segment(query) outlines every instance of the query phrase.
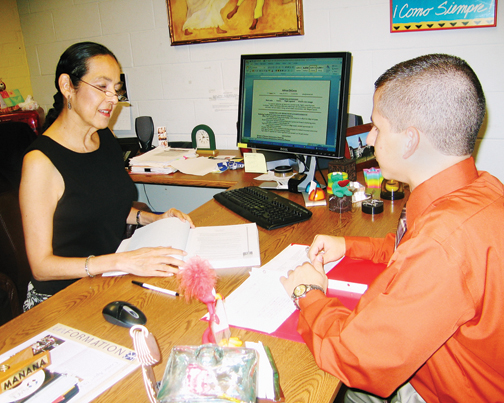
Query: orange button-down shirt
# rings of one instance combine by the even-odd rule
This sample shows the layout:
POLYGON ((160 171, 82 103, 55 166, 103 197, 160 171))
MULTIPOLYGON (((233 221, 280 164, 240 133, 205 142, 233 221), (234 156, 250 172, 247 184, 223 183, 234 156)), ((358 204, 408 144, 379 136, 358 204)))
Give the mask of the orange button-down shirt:
POLYGON ((473 159, 469 158, 431 178, 413 190, 407 203, 407 232, 394 253, 394 233, 383 239, 346 237, 347 256, 388 263, 387 268, 376 278, 353 311, 349 311, 337 299, 325 297, 322 292, 313 291, 300 301, 301 311, 298 328, 320 367, 338 377, 347 385, 385 397, 409 380, 426 402, 504 402, 504 188, 501 182, 487 173, 477 171, 473 159))

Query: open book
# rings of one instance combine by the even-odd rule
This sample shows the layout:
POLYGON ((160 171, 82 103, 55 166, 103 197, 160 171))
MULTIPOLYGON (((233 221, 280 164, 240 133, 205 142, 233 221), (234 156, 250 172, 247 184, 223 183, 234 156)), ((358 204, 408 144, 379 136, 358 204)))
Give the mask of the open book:
POLYGON ((165 246, 183 250, 187 252, 187 256, 177 258, 186 261, 194 256, 198 256, 209 261, 213 268, 217 269, 261 266, 258 230, 255 223, 235 225, 200 227, 191 229, 189 224, 174 217, 160 220, 136 230, 131 238, 125 239, 120 245, 116 252, 130 251, 145 247, 165 246))

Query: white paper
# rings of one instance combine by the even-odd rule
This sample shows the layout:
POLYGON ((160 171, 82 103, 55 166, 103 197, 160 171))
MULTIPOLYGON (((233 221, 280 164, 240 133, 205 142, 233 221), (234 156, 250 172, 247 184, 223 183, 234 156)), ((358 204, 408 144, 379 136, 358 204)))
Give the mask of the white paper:
MULTIPOLYGON (((269 333, 273 333, 296 309, 290 297, 286 292, 280 281, 280 277, 287 276, 288 271, 294 269, 298 266, 309 261, 307 253, 308 249, 307 245, 291 244, 268 263, 259 268, 252 269, 250 277, 246 280, 225 299, 226 310, 229 324, 233 326, 269 333)), ((328 263, 324 267, 326 273, 340 261, 328 263)))
POLYGON ((176 169, 185 174, 195 175, 199 176, 203 176, 213 171, 217 170, 217 161, 214 159, 210 159, 207 157, 199 157, 195 158, 185 159, 174 161, 171 165, 176 169))
POLYGON ((268 273, 267 270, 257 269, 252 271, 250 277, 248 278, 225 299, 225 304, 229 325, 268 333, 272 333, 295 311, 295 307, 290 297, 288 296, 279 280, 279 275, 276 273, 268 273))
MULTIPOLYGON (((282 276, 287 276, 288 271, 292 270, 306 262, 309 262, 308 253, 309 248, 307 245, 295 244, 291 244, 267 263, 260 268, 265 270, 279 272, 279 278, 282 276)), ((336 266, 341 260, 337 260, 339 261, 327 263, 324 267, 326 273, 336 266)))
POLYGON ((368 286, 365 284, 336 280, 329 279, 328 282, 328 288, 333 290, 351 292, 355 293, 362 294, 367 290, 368 286))
POLYGON ((275 176, 274 171, 269 171, 265 173, 264 174, 254 178, 254 179, 259 181, 263 181, 262 185, 259 186, 263 187, 268 188, 284 189, 288 189, 288 182, 292 175, 288 177, 283 177, 281 178, 277 176, 275 176), (277 184, 274 186, 270 186, 269 183, 264 183, 265 182, 273 182, 277 184))
POLYGON ((149 166, 161 168, 161 167, 165 167, 180 159, 184 160, 186 158, 194 158, 196 154, 194 149, 175 149, 162 147, 158 147, 145 153, 135 157, 130 160, 130 165, 139 166, 149 166))

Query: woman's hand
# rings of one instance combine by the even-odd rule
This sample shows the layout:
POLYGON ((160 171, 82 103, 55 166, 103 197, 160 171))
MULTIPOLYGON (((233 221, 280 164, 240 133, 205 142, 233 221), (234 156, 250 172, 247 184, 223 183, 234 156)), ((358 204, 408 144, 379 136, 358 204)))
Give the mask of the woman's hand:
POLYGON ((172 217, 176 217, 180 219, 182 221, 187 221, 190 225, 191 229, 195 227, 189 215, 182 212, 181 211, 174 208, 172 208, 160 215, 159 214, 159 219, 167 218, 172 217))
POLYGON ((184 266, 185 262, 177 258, 179 256, 184 256, 188 254, 184 251, 168 247, 155 247, 151 248, 142 248, 132 251, 115 254, 119 260, 116 265, 118 269, 135 275, 144 277, 159 276, 159 277, 170 276, 178 272, 178 268, 184 266))

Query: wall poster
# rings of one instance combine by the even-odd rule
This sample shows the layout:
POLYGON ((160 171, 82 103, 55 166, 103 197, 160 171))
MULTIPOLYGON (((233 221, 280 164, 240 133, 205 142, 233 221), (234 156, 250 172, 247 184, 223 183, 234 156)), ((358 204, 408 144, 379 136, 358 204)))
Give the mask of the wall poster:
POLYGON ((390 32, 402 32, 470 28, 495 27, 497 23, 497 0, 390 0, 391 11, 390 12, 390 32))
POLYGON ((206 42, 297 35, 304 35, 303 23, 302 0, 166 0, 167 4, 171 45, 177 45, 206 42))

